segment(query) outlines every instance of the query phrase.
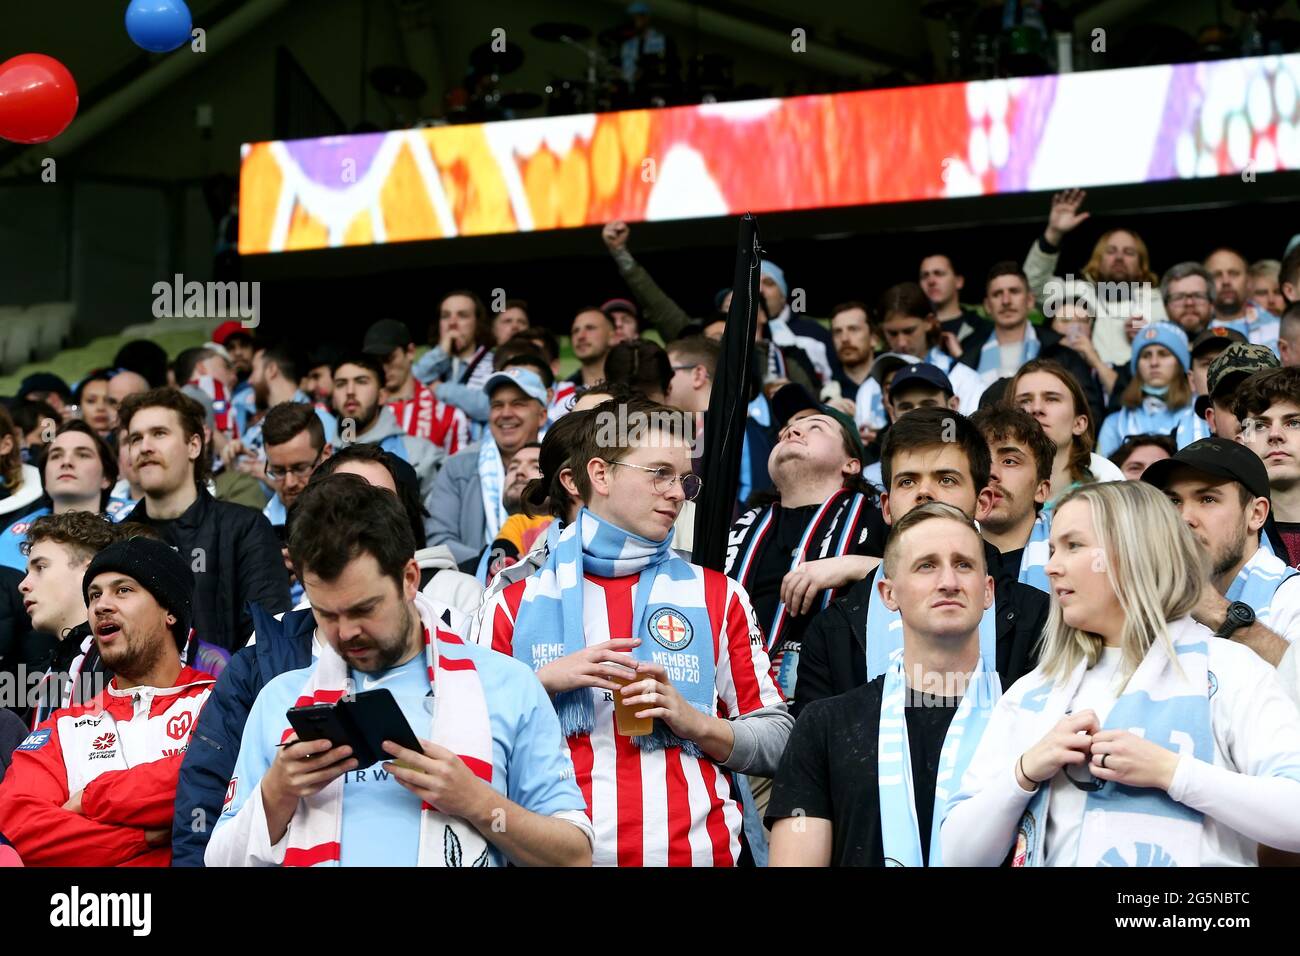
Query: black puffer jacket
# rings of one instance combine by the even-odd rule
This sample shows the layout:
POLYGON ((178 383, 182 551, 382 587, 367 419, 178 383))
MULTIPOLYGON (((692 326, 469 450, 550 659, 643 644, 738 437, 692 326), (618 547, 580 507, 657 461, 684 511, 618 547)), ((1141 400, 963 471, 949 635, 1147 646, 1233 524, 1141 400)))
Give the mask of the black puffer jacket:
MULTIPOLYGON (((795 717, 811 701, 844 693, 866 683, 866 631, 868 600, 875 583, 877 568, 814 618, 804 634, 797 674, 794 700, 789 706, 795 717)), ((1050 600, 1047 594, 1031 586, 1018 583, 1014 575, 1003 571, 998 550, 985 543, 986 561, 995 581, 996 645, 996 667, 1004 689, 1032 670, 1037 664, 1039 638, 1047 620, 1050 600)))
POLYGON ((248 603, 257 603, 272 614, 290 610, 289 580, 279 542, 268 520, 259 512, 246 506, 215 500, 206 490, 200 490, 197 500, 176 520, 158 521, 149 517, 145 498, 123 519, 152 525, 188 561, 195 573, 196 585, 193 609, 193 625, 198 639, 232 652, 243 646, 254 629, 248 603))
POLYGON ((23 607, 23 599, 17 587, 24 577, 23 572, 4 566, 0 566, 0 671, 15 672, 27 636, 31 629, 29 618, 23 607))

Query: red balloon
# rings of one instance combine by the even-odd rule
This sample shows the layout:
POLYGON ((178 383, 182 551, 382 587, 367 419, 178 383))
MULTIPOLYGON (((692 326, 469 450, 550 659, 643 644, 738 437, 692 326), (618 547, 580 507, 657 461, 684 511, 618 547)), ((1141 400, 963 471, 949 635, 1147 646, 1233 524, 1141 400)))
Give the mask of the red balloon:
POLYGON ((40 54, 23 54, 0 64, 0 138, 23 144, 37 144, 50 141, 62 133, 75 117, 78 106, 78 94, 75 81, 69 70, 56 59, 40 54))

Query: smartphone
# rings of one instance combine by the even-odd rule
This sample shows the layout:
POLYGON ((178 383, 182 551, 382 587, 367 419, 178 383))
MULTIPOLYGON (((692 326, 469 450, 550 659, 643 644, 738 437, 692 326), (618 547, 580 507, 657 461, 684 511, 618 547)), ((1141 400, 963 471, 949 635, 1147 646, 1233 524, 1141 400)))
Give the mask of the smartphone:
POLYGON ((419 753, 422 747, 389 689, 383 688, 357 694, 350 698, 341 698, 336 704, 315 704, 292 708, 286 712, 287 719, 301 740, 328 739, 333 746, 349 745, 360 769, 364 769, 382 760, 390 759, 381 746, 386 739, 419 753))

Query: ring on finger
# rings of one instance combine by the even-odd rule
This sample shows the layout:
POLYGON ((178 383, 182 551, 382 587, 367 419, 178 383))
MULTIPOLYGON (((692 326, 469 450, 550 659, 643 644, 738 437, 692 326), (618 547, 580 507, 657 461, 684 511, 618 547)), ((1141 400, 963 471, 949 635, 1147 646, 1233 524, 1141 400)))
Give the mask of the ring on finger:
POLYGON ((1109 755, 1103 753, 1101 756, 1100 765, 1099 763, 1100 768, 1105 769, 1106 767, 1106 757, 1109 755))

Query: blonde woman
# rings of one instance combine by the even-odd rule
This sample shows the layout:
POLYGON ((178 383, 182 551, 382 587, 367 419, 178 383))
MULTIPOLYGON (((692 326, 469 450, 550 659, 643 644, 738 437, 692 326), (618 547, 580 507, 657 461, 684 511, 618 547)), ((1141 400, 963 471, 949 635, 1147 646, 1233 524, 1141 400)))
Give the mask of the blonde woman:
POLYGON ((1160 491, 1139 481, 1083 485, 1061 500, 1052 523, 1047 574, 1054 595, 1038 668, 1014 684, 1000 700, 941 828, 945 865, 998 865, 1012 853, 1012 866, 1256 865, 1259 843, 1293 852, 1300 846, 1300 713, 1283 692, 1274 669, 1243 645, 1217 637, 1191 618, 1207 574, 1198 544, 1160 491))

